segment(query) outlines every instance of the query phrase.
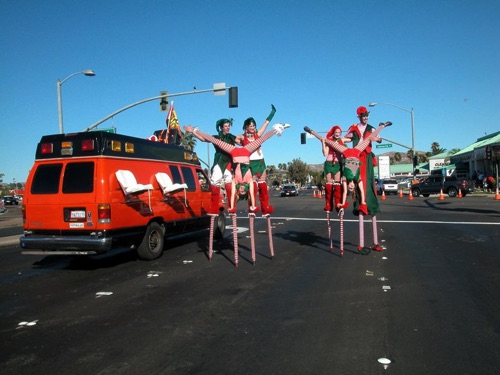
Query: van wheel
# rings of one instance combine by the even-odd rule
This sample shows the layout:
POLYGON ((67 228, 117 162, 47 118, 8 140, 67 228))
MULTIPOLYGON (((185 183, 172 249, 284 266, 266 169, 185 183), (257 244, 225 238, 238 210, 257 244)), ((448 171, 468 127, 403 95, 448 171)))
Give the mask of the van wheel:
POLYGON ((448 189, 448 193, 449 197, 453 197, 457 196, 457 189, 453 187, 451 187, 448 189))
POLYGON ((161 256, 164 246, 164 236, 165 232, 164 227, 156 222, 151 222, 148 226, 144 237, 137 249, 138 256, 142 259, 147 260, 153 260, 161 256))
POLYGON ((414 197, 419 197, 420 193, 420 190, 416 188, 412 189, 411 188, 411 193, 413 196, 414 197))
POLYGON ((225 236, 224 235, 226 227, 226 219, 225 215, 222 211, 216 218, 214 237, 216 239, 221 239, 225 236))

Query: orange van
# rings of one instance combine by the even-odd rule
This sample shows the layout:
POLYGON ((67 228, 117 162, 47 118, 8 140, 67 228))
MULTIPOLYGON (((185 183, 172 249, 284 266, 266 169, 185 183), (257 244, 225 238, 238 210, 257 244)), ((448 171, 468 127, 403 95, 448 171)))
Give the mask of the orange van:
MULTIPOLYGON (((19 238, 23 254, 44 254, 89 255, 101 253, 117 248, 134 247, 140 258, 150 260, 158 258, 163 253, 165 237, 209 228, 210 219, 206 212, 210 206, 211 191, 210 180, 201 166, 196 154, 181 147, 129 136, 101 131, 43 136, 37 147, 35 163, 29 174, 22 206, 24 235, 19 238)), ((220 213, 216 220, 215 236, 222 237, 225 230, 224 206, 221 201, 220 213)))

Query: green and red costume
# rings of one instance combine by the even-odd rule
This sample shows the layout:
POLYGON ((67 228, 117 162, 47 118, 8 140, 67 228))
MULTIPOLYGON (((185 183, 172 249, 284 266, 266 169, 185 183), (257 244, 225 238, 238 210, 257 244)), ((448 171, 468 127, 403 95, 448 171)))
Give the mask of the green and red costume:
MULTIPOLYGON (((373 216, 380 212, 380 209, 375 189, 374 179, 374 167, 373 160, 375 156, 372 152, 371 142, 359 155, 360 164, 359 175, 364 188, 368 214, 373 216)), ((349 128, 347 134, 352 134, 353 146, 356 147, 359 142, 366 138, 368 138, 375 129, 374 127, 368 124, 367 125, 363 135, 362 136, 356 123, 349 128)), ((354 203, 353 214, 358 215, 359 214, 360 194, 357 194, 358 199, 354 203)))

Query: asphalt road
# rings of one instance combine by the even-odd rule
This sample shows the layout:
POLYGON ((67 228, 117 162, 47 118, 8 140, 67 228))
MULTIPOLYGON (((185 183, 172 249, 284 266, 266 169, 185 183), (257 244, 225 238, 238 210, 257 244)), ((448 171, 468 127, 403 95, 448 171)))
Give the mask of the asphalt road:
MULTIPOLYGON (((500 365, 500 306, 498 297, 500 288, 500 202, 488 197, 445 198, 442 202, 436 196, 411 200, 392 196, 381 202, 383 212, 378 216, 379 236, 385 251, 364 256, 357 253, 358 222, 348 209, 345 219, 345 255, 338 256, 339 222, 333 219, 334 251, 330 252, 323 200, 302 195, 288 198, 272 197, 276 210, 272 218, 275 258, 270 258, 266 220, 258 219, 255 224, 256 264, 251 263, 247 220, 242 211, 238 217, 240 262, 237 269, 234 265, 230 227, 224 240, 214 245, 218 252, 207 261, 207 232, 168 242, 168 249, 158 261, 142 262, 130 251, 90 258, 22 256, 18 245, 1 247, 0 293, 0 373, 5 374, 301 374, 496 374, 500 365), (379 358, 387 358, 392 362, 384 369, 379 358)), ((371 222, 365 224, 366 243, 371 243, 371 222)))

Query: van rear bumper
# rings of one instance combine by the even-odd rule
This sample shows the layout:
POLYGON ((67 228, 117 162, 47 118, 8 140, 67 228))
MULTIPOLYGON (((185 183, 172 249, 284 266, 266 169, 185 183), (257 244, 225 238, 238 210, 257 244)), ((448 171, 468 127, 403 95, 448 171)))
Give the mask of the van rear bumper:
POLYGON ((68 255, 88 255, 101 253, 111 249, 112 247, 112 238, 108 237, 104 238, 95 238, 79 236, 53 236, 29 235, 29 236, 20 236, 20 245, 22 249, 38 249, 36 250, 22 251, 22 254, 39 255, 55 254, 68 255))

